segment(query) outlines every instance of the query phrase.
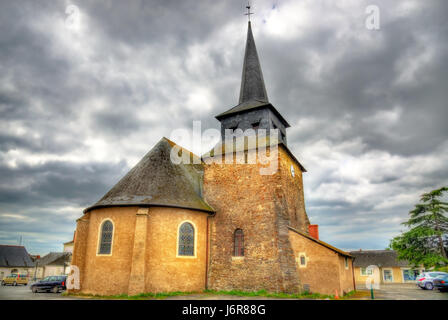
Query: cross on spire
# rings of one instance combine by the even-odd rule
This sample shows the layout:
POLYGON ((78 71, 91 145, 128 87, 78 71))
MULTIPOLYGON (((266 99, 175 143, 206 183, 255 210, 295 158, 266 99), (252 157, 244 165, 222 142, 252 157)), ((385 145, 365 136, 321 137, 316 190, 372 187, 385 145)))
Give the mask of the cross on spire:
POLYGON ((246 7, 247 11, 247 13, 243 14, 248 16, 248 20, 250 21, 250 15, 254 14, 254 13, 250 11, 251 7, 249 1, 246 7))

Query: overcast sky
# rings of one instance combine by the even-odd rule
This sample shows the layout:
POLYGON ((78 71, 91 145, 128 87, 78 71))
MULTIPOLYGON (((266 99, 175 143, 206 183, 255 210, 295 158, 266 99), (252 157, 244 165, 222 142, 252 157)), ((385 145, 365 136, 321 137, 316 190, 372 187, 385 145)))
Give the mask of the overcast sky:
MULTIPOLYGON (((0 1, 0 225, 0 244, 17 244, 20 234, 29 252, 39 254, 62 250, 62 243, 71 240, 77 219, 85 208, 98 200, 148 151, 163 137, 180 128, 191 130, 193 120, 201 120, 203 129, 220 127, 214 116, 237 104, 247 25, 244 14, 246 2, 241 0, 123 1, 21 1, 0 1)), ((289 147, 308 171, 304 176, 306 210, 312 223, 319 224, 321 239, 343 249, 384 249, 391 238, 405 228, 401 225, 422 193, 448 184, 448 0, 337 0, 257 0, 253 5, 252 26, 270 100, 292 126, 287 132, 289 147), (367 30, 365 8, 371 4, 378 5, 381 15, 380 30, 367 30)))

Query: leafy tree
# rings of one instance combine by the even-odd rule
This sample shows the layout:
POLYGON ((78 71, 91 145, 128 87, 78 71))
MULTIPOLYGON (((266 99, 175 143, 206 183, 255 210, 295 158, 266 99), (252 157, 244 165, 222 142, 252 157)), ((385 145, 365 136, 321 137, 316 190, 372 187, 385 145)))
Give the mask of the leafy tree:
POLYGON ((398 259, 408 260, 414 266, 418 266, 423 264, 425 268, 445 266, 448 265, 447 250, 448 252, 448 217, 444 214, 448 212, 448 202, 442 201, 445 192, 448 192, 448 187, 442 187, 442 188, 426 193, 421 196, 421 203, 417 204, 413 210, 409 212, 411 218, 402 224, 409 228, 409 230, 391 240, 390 247, 398 252, 398 259))

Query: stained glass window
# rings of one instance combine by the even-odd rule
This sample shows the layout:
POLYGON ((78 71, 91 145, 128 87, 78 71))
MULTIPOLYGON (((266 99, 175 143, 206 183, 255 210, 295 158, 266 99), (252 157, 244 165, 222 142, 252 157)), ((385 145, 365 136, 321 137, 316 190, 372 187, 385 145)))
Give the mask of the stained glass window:
POLYGON ((179 230, 179 240, 178 255, 183 256, 194 256, 194 228, 191 223, 186 222, 181 225, 181 226, 179 230))
POLYGON ((239 229, 236 229, 234 235, 234 256, 244 256, 244 237, 243 230, 239 229))
POLYGON ((101 234, 99 250, 98 254, 109 254, 111 253, 111 249, 113 233, 113 225, 111 221, 107 220, 103 224, 101 228, 101 234))

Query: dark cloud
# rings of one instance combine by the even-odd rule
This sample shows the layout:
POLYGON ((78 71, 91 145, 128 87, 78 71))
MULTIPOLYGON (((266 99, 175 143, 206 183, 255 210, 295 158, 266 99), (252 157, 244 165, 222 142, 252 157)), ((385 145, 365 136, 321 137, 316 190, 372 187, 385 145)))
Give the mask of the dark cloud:
POLYGON ((123 174, 127 172, 128 167, 124 161, 117 163, 100 163, 90 162, 78 164, 67 162, 62 162, 48 161, 41 165, 32 165, 20 163, 14 168, 4 166, 0 166, 0 175, 2 178, 0 185, 0 202, 3 207, 28 208, 32 207, 47 206, 57 207, 62 206, 82 206, 86 207, 90 204, 98 200, 98 196, 106 193, 112 184, 116 183, 123 174))
MULTIPOLYGON (((82 209, 96 201, 163 136, 169 137, 174 128, 191 129, 193 120, 201 120, 203 129, 219 127, 214 116, 237 104, 246 30, 244 13, 246 1, 75 1, 48 1, 1 2, 0 7, 0 36, 0 151, 0 242, 13 243, 21 233, 35 254, 60 249, 60 244, 71 239, 75 219, 82 214, 82 209), (79 28, 67 25, 66 8, 70 3, 79 7, 82 19, 79 28)), ((289 146, 308 170, 304 177, 307 210, 314 223, 320 223, 322 238, 341 248, 384 248, 390 237, 402 230, 400 224, 422 192, 448 184, 448 127, 445 122, 448 117, 448 25, 446 19, 448 4, 445 0, 423 2, 414 0, 376 1, 381 10, 381 31, 369 31, 364 26, 366 1, 351 3, 272 1, 256 1, 253 27, 270 100, 293 126, 288 131, 289 146)))

